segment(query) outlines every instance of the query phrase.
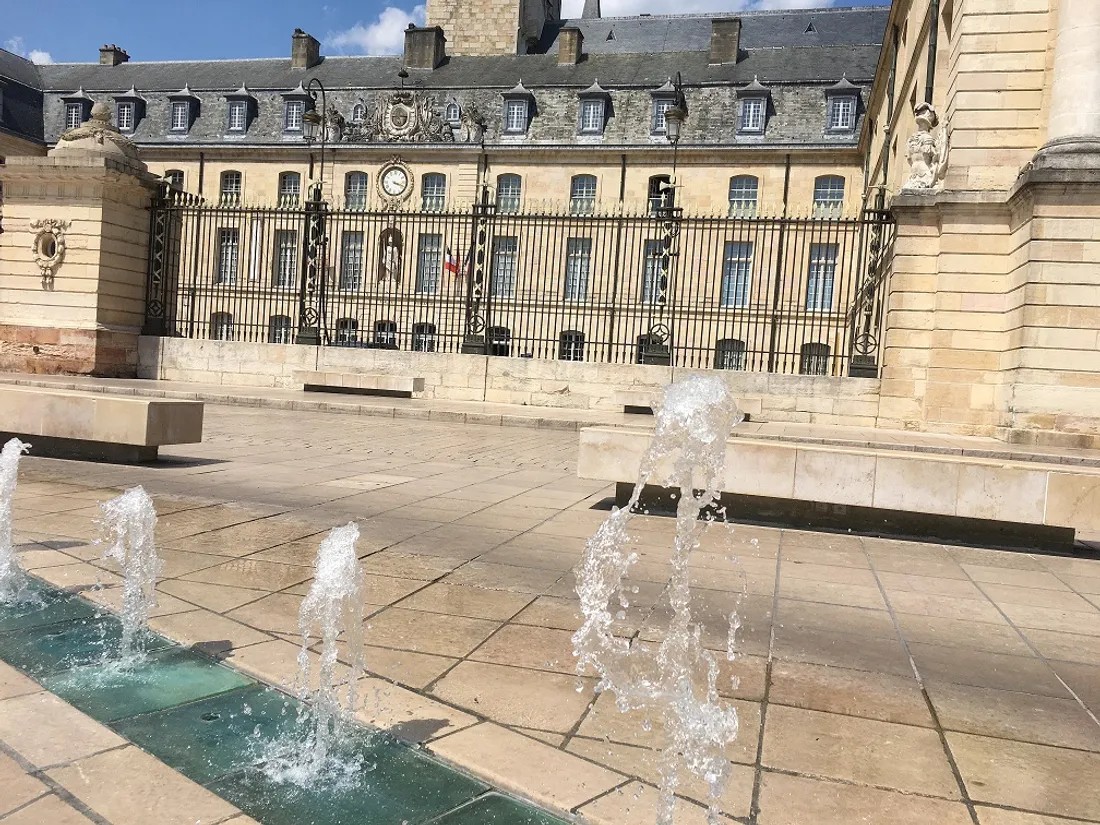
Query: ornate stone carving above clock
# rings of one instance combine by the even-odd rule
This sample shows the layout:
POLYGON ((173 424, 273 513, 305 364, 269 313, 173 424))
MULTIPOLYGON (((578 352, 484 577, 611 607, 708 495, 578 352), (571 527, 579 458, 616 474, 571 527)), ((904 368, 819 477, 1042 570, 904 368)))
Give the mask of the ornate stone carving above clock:
POLYGON ((413 90, 403 89, 378 96, 373 106, 365 107, 365 115, 362 120, 346 122, 340 117, 341 125, 336 141, 342 142, 463 143, 480 143, 484 133, 484 118, 474 106, 462 107, 459 120, 453 124, 446 121, 443 106, 435 96, 413 90))

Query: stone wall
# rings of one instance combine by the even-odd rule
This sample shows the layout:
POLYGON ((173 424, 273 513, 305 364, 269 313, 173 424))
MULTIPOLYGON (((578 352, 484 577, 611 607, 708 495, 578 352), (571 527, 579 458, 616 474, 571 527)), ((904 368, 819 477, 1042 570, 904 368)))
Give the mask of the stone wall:
MULTIPOLYGON (((425 378, 425 398, 613 411, 621 411, 612 398, 618 389, 657 389, 688 372, 667 367, 627 364, 623 365, 470 355, 383 350, 143 337, 139 341, 139 377, 238 386, 297 388, 292 377, 296 370, 376 372, 425 378)), ((877 425, 879 380, 721 371, 736 397, 760 401, 759 420, 861 426, 877 425)))

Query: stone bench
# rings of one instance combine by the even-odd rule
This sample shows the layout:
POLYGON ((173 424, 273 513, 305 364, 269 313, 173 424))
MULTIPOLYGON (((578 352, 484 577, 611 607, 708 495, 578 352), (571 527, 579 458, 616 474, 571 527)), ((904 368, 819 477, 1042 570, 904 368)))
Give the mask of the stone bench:
MULTIPOLYGON (((612 400, 615 406, 622 407, 625 413, 652 415, 656 404, 662 399, 663 389, 659 388, 632 388, 618 390, 613 393, 612 400)), ((760 419, 762 407, 761 399, 743 398, 735 398, 736 402, 745 415, 745 421, 760 419)))
POLYGON ((0 438, 18 437, 31 443, 33 455, 113 461, 129 463, 155 461, 159 446, 202 442, 204 403, 197 401, 182 401, 109 395, 98 393, 32 387, 2 386, 0 390, 0 438))
POLYGON ((295 371, 293 375, 294 383, 303 385, 305 391, 333 392, 411 398, 423 393, 426 381, 420 377, 414 377, 368 373, 350 373, 315 371, 295 371))
MULTIPOLYGON (((862 448, 735 436, 727 439, 723 502, 734 517, 814 527, 845 528, 949 539, 964 538, 1028 546, 1064 546, 1073 541, 1075 532, 1095 539, 1100 533, 1100 467, 1047 460, 1005 459, 871 446, 862 448)), ((581 478, 615 483, 618 504, 627 504, 653 430, 641 427, 594 427, 581 430, 577 473, 581 478)), ((644 500, 652 506, 671 502, 663 469, 659 466, 644 500)))

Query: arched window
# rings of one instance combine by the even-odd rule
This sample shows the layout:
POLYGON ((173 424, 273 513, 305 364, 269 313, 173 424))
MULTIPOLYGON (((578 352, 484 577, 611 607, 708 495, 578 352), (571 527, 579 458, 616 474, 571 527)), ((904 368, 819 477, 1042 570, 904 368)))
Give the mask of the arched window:
POLYGON ((226 170, 221 173, 220 180, 220 201, 221 205, 232 206, 236 206, 241 203, 242 195, 242 176, 239 171, 231 170, 226 170))
POLYGON ((729 216, 739 218, 751 218, 756 217, 757 211, 759 187, 758 177, 744 175, 731 177, 729 185, 729 216))
POLYGON ((279 344, 287 344, 292 343, 292 322, 290 316, 286 315, 274 315, 269 317, 268 336, 268 342, 279 344))
POLYGON ((286 208, 295 208, 299 206, 301 193, 301 177, 299 173, 295 172, 283 172, 279 174, 278 183, 278 206, 286 208))
POLYGON ((744 341, 737 339, 721 339, 716 343, 714 369, 741 370, 745 369, 745 359, 746 345, 744 341))
POLYGON ((597 178, 592 175, 576 175, 571 179, 570 198, 570 213, 575 214, 590 214, 595 211, 597 187, 597 178))
POLYGON ((412 350, 420 352, 432 352, 436 351, 436 328, 435 324, 429 323, 418 323, 413 325, 412 338, 412 350))
POLYGON ((446 204, 446 175, 438 173, 427 173, 422 178, 422 210, 427 211, 443 211, 446 204))
POLYGON ((567 330, 562 332, 559 337, 559 360, 570 361, 585 361, 585 338, 584 333, 576 330, 567 330))
POLYGON ((367 173, 359 171, 347 172, 345 180, 345 205, 348 210, 366 210, 369 191, 369 179, 367 173))
POLYGON ((358 320, 353 318, 341 318, 336 320, 336 346, 352 346, 358 343, 359 339, 359 327, 358 320))
POLYGON ((446 105, 445 116, 446 121, 451 125, 459 125, 461 118, 461 109, 459 105, 456 101, 452 100, 446 105))
POLYGON ((397 323, 391 320, 379 320, 374 323, 374 328, 373 343, 377 346, 392 349, 397 349, 397 323))
POLYGON ((522 200, 522 180, 520 175, 514 174, 503 174, 497 177, 497 213, 514 213, 519 212, 522 200))
POLYGON ((234 336, 234 319, 232 314, 227 312, 215 312, 210 315, 209 334, 210 340, 232 340, 234 336))
POLYGON ((815 180, 813 207, 813 216, 821 218, 839 217, 843 210, 845 187, 845 179, 840 176, 832 175, 818 176, 815 180))
POLYGON ((650 214, 656 213, 660 208, 673 206, 674 191, 670 185, 671 180, 669 175, 656 175, 649 178, 648 187, 648 210, 650 214))
POLYGON ((511 352, 511 332, 509 328, 500 326, 487 327, 486 334, 487 334, 488 354, 495 356, 510 356, 511 352))
POLYGON ((366 112, 366 106, 362 103, 357 103, 353 106, 352 113, 352 123, 361 123, 365 120, 366 112))
POLYGON ((815 375, 824 376, 829 374, 830 358, 830 347, 826 344, 814 342, 801 345, 800 354, 799 373, 807 375, 815 375))

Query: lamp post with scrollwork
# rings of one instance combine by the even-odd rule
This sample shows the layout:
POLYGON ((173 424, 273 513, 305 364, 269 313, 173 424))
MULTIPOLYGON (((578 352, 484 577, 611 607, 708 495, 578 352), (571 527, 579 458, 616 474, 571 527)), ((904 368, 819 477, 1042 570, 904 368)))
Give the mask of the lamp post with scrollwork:
POLYGON ((673 263, 679 254, 677 243, 680 232, 682 210, 677 201, 678 181, 676 177, 679 145, 683 125, 687 116, 686 100, 682 88, 682 78, 678 72, 674 86, 675 94, 673 105, 664 112, 666 138, 673 148, 672 174, 667 185, 663 186, 661 204, 656 211, 657 218, 661 221, 663 232, 661 249, 657 258, 650 298, 650 316, 648 329, 639 351, 638 358, 639 363, 667 366, 671 365, 671 331, 666 315, 673 263))
POLYGON ((328 110, 325 88, 319 79, 311 78, 305 87, 314 106, 302 116, 303 139, 308 143, 318 142, 320 150, 319 178, 311 183, 304 206, 304 247, 299 298, 299 314, 295 343, 318 346, 327 336, 325 309, 328 205, 323 199, 328 110), (320 112, 316 109, 320 97, 320 112))

